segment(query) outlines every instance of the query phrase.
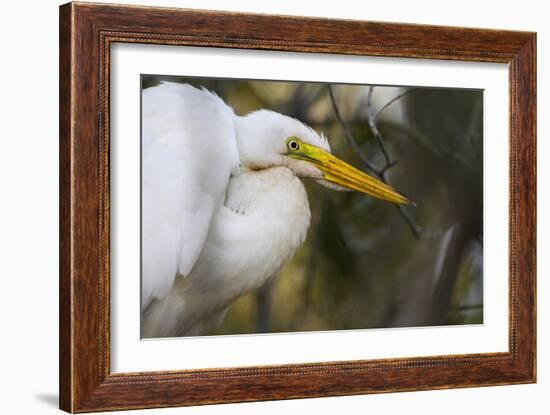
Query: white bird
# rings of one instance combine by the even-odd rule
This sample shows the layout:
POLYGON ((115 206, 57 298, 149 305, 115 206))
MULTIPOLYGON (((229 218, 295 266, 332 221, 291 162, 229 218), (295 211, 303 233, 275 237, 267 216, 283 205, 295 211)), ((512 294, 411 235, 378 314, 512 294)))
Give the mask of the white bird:
POLYGON ((261 110, 240 117, 214 93, 185 84, 165 82, 142 91, 142 307, 141 337, 170 337, 199 334, 221 321, 229 305, 240 296, 260 287, 269 280, 303 242, 310 222, 310 212, 307 194, 300 179, 308 177, 335 190, 356 190, 398 204, 410 203, 408 199, 385 184, 331 155, 329 144, 325 137, 297 120, 268 110, 261 110))

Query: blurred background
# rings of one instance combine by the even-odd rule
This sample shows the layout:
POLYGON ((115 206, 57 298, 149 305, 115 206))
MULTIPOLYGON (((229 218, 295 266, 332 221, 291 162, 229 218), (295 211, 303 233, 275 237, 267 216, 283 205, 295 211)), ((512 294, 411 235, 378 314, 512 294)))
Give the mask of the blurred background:
POLYGON ((334 154, 357 167, 385 181, 417 203, 417 207, 398 207, 354 192, 335 192, 306 180, 312 218, 307 240, 274 279, 256 292, 242 297, 231 306, 223 323, 209 334, 230 334, 428 326, 483 323, 483 90, 431 88, 194 78, 142 75, 142 87, 147 88, 164 80, 202 86, 216 93, 240 115, 259 109, 270 109, 298 119, 327 136, 334 154))

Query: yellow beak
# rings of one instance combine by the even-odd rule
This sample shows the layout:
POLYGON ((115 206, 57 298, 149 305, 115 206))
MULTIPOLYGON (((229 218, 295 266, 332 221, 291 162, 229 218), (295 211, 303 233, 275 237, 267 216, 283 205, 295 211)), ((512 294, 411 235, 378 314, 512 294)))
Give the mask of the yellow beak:
POLYGON ((295 146, 289 146, 289 151, 288 156, 297 159, 309 162, 316 166, 323 174, 323 178, 328 181, 351 190, 355 190, 386 201, 397 204, 414 205, 408 198, 394 190, 392 187, 373 177, 359 170, 329 153, 315 146, 304 143, 292 138, 292 140, 298 144, 296 149, 290 148, 295 146))

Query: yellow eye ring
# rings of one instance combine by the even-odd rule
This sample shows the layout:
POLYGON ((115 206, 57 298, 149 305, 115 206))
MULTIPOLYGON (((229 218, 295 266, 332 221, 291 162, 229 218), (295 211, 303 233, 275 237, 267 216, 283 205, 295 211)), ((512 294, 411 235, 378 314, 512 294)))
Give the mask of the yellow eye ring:
POLYGON ((299 150, 300 146, 297 140, 293 139, 289 139, 287 143, 287 146, 290 151, 295 151, 299 150))

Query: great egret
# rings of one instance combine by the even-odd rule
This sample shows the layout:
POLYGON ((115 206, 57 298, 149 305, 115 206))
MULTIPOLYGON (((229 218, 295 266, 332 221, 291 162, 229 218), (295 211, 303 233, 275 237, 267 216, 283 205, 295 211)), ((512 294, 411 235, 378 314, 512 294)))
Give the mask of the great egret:
POLYGON ((309 202, 301 178, 310 178, 335 190, 355 190, 397 204, 409 204, 409 200, 386 184, 360 171, 332 155, 327 139, 299 121, 269 110, 261 110, 240 117, 214 93, 185 84, 165 82, 144 90, 142 97, 142 304, 141 337, 169 337, 199 334, 222 319, 229 305, 240 296, 262 286, 292 255, 305 239, 310 220, 309 202))

